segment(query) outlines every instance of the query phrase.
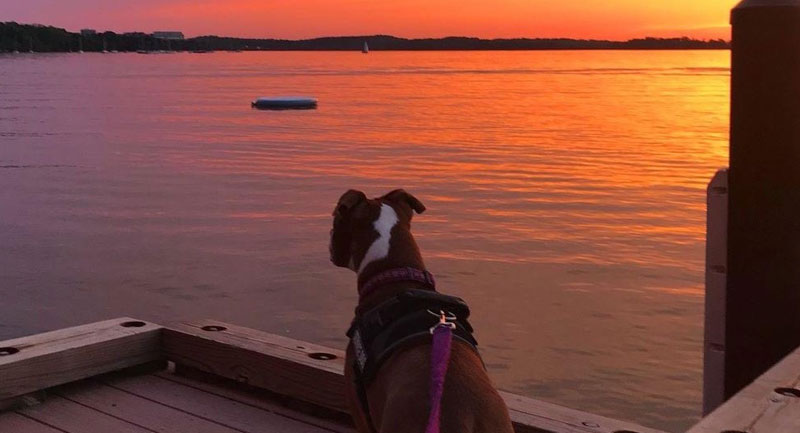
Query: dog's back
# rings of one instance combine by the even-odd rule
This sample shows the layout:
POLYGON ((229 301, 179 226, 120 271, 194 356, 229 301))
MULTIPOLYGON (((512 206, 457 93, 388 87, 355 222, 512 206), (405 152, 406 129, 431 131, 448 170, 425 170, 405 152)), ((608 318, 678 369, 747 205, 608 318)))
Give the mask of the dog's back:
MULTIPOLYGON (((479 358, 472 348, 461 342, 454 342, 442 399, 441 432, 512 433, 511 423, 505 403, 490 381, 479 358)), ((429 400, 430 376, 430 345, 422 345, 395 354, 384 366, 376 379, 374 386, 369 389, 370 402, 375 401, 378 408, 371 407, 376 425, 381 433, 398 433, 425 432, 430 406, 429 400)))

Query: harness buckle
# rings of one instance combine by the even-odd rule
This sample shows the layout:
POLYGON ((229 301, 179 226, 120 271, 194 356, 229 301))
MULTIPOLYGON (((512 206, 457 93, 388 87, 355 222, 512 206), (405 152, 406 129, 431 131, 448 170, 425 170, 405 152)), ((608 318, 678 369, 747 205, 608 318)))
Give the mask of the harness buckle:
POLYGON ((453 323, 457 318, 455 314, 441 310, 437 313, 431 310, 427 310, 428 313, 439 318, 439 322, 430 328, 429 327, 429 331, 432 335, 436 328, 443 326, 448 327, 452 330, 456 329, 457 325, 453 323))

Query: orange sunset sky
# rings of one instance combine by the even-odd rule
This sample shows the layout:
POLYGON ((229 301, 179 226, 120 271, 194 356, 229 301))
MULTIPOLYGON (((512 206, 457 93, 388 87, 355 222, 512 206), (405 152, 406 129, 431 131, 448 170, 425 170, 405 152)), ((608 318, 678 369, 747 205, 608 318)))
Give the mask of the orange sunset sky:
POLYGON ((728 0, 414 0, 394 1, 372 0, 48 0, 0 0, 0 20, 53 25, 74 31, 85 27, 119 32, 130 31, 179 30, 190 36, 210 34, 245 37, 287 38, 291 39, 338 35, 388 34, 404 37, 439 37, 452 35, 475 36, 486 38, 517 37, 562 37, 612 39, 616 40, 647 36, 688 36, 698 38, 729 38, 728 12, 737 2, 728 0))

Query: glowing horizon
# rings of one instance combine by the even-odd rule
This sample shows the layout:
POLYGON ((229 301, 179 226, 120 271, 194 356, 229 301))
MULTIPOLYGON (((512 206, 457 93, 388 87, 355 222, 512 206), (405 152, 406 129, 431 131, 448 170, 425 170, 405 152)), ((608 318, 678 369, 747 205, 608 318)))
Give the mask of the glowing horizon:
POLYGON ((471 36, 483 38, 504 38, 527 37, 625 40, 644 36, 665 37, 686 36, 699 39, 729 39, 730 33, 728 23, 729 11, 737 2, 728 0, 654 0, 650 2, 635 0, 583 0, 578 4, 561 3, 556 5, 547 0, 497 0, 490 2, 471 0, 407 0, 401 3, 354 0, 306 0, 301 3, 284 0, 263 1, 255 0, 142 0, 120 7, 118 2, 91 0, 74 0, 68 3, 55 0, 30 0, 0 7, 1 20, 51 25, 73 31, 86 28, 119 32, 169 30, 183 31, 186 36, 213 35, 237 37, 299 39, 328 36, 385 34, 401 37, 416 38, 454 36, 471 36))

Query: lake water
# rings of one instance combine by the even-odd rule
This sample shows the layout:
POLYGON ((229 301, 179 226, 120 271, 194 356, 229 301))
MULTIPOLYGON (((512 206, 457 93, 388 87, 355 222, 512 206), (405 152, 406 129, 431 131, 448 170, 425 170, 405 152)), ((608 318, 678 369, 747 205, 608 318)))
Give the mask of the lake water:
POLYGON ((471 304, 481 349, 491 376, 503 390, 672 431, 681 431, 699 418, 701 394, 705 187, 716 168, 727 164, 729 57, 728 51, 662 52, 572 52, 291 52, 147 55, 129 54, 0 54, 0 298, 3 306, 0 339, 123 315, 164 323, 182 319, 213 318, 341 348, 356 299, 354 275, 328 261, 328 235, 334 203, 347 188, 360 188, 372 197, 402 186, 422 200, 429 210, 414 219, 414 230, 426 260, 444 292, 461 296, 471 304), (320 99, 318 110, 269 112, 250 109, 250 101, 259 95, 309 94, 320 99))

